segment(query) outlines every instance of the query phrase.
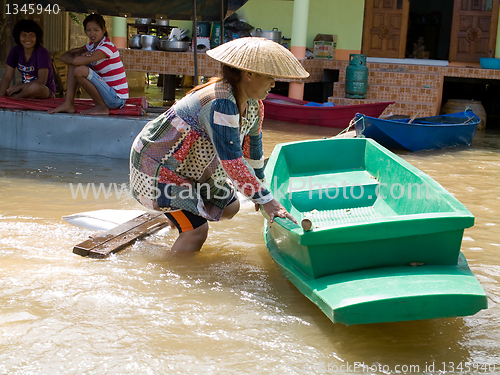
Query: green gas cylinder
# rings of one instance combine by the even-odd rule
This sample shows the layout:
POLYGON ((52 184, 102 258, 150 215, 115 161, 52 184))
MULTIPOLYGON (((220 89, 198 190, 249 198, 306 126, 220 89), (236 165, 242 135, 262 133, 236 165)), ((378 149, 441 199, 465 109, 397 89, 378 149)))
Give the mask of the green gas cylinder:
POLYGON ((361 99, 365 98, 367 93, 368 79, 369 71, 366 65, 366 55, 362 54, 350 54, 349 63, 346 69, 345 96, 347 98, 352 98, 361 99))

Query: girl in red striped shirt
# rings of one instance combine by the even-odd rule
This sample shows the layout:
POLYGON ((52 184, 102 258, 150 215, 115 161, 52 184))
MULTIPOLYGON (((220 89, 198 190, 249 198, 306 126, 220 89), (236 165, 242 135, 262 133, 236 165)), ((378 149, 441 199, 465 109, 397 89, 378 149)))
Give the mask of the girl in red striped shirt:
POLYGON ((104 19, 100 14, 90 14, 83 22, 86 34, 89 38, 89 43, 82 47, 70 50, 61 56, 60 60, 68 64, 68 73, 67 90, 65 102, 58 107, 49 111, 49 113, 65 112, 70 113, 75 113, 74 101, 77 88, 80 84, 94 101, 96 106, 82 112, 83 114, 96 115, 109 115, 109 109, 121 108, 129 96, 128 86, 124 68, 117 49, 108 37, 104 19))

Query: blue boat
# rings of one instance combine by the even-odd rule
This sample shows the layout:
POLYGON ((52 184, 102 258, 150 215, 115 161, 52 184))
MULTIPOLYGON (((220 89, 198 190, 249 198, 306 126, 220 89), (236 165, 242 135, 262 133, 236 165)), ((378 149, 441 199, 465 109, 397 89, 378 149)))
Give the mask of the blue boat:
POLYGON ((371 138, 389 149, 394 149, 414 151, 437 149, 462 145, 470 146, 477 127, 481 120, 470 109, 462 112, 436 116, 417 118, 415 120, 407 119, 396 119, 392 120, 371 117, 357 113, 354 119, 355 123, 356 136, 371 138))

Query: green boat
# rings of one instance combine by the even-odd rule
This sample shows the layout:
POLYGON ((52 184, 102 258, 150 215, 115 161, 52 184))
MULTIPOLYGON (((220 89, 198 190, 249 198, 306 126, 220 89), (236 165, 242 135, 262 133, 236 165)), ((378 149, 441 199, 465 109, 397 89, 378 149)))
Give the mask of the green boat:
POLYGON ((287 143, 276 146, 267 164, 265 172, 268 186, 276 199, 299 221, 298 225, 286 219, 278 218, 271 224, 267 221, 264 230, 265 241, 271 255, 283 273, 302 293, 319 307, 333 322, 347 325, 467 316, 487 308, 487 296, 468 266, 467 262, 460 250, 464 229, 474 225, 474 216, 456 199, 438 183, 422 172, 371 139, 327 139, 287 143))

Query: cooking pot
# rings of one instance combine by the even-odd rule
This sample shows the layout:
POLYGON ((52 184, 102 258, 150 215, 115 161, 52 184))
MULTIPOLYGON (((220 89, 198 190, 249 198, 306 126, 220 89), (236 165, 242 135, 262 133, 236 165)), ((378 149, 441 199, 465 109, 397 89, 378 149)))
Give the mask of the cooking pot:
POLYGON ((267 30, 263 30, 259 28, 256 28, 254 32, 251 34, 255 37, 261 37, 274 41, 278 43, 281 43, 281 32, 277 28, 273 28, 271 31, 267 30))
POLYGON ((145 50, 154 50, 156 49, 157 39, 158 39, 157 36, 149 35, 141 35, 141 41, 142 49, 145 50))
POLYGON ((135 24, 147 25, 151 24, 152 20, 153 19, 147 18, 136 18, 135 20, 135 24))
POLYGON ((159 26, 169 26, 169 20, 165 19, 156 19, 156 20, 155 24, 159 26))
POLYGON ((157 45, 158 49, 165 51, 180 52, 184 52, 188 50, 189 48, 190 42, 187 41, 169 40, 166 38, 162 38, 158 40, 157 45))
POLYGON ((129 39, 128 44, 129 44, 129 48, 135 49, 139 49, 142 47, 141 42, 141 35, 137 34, 132 34, 129 39))

